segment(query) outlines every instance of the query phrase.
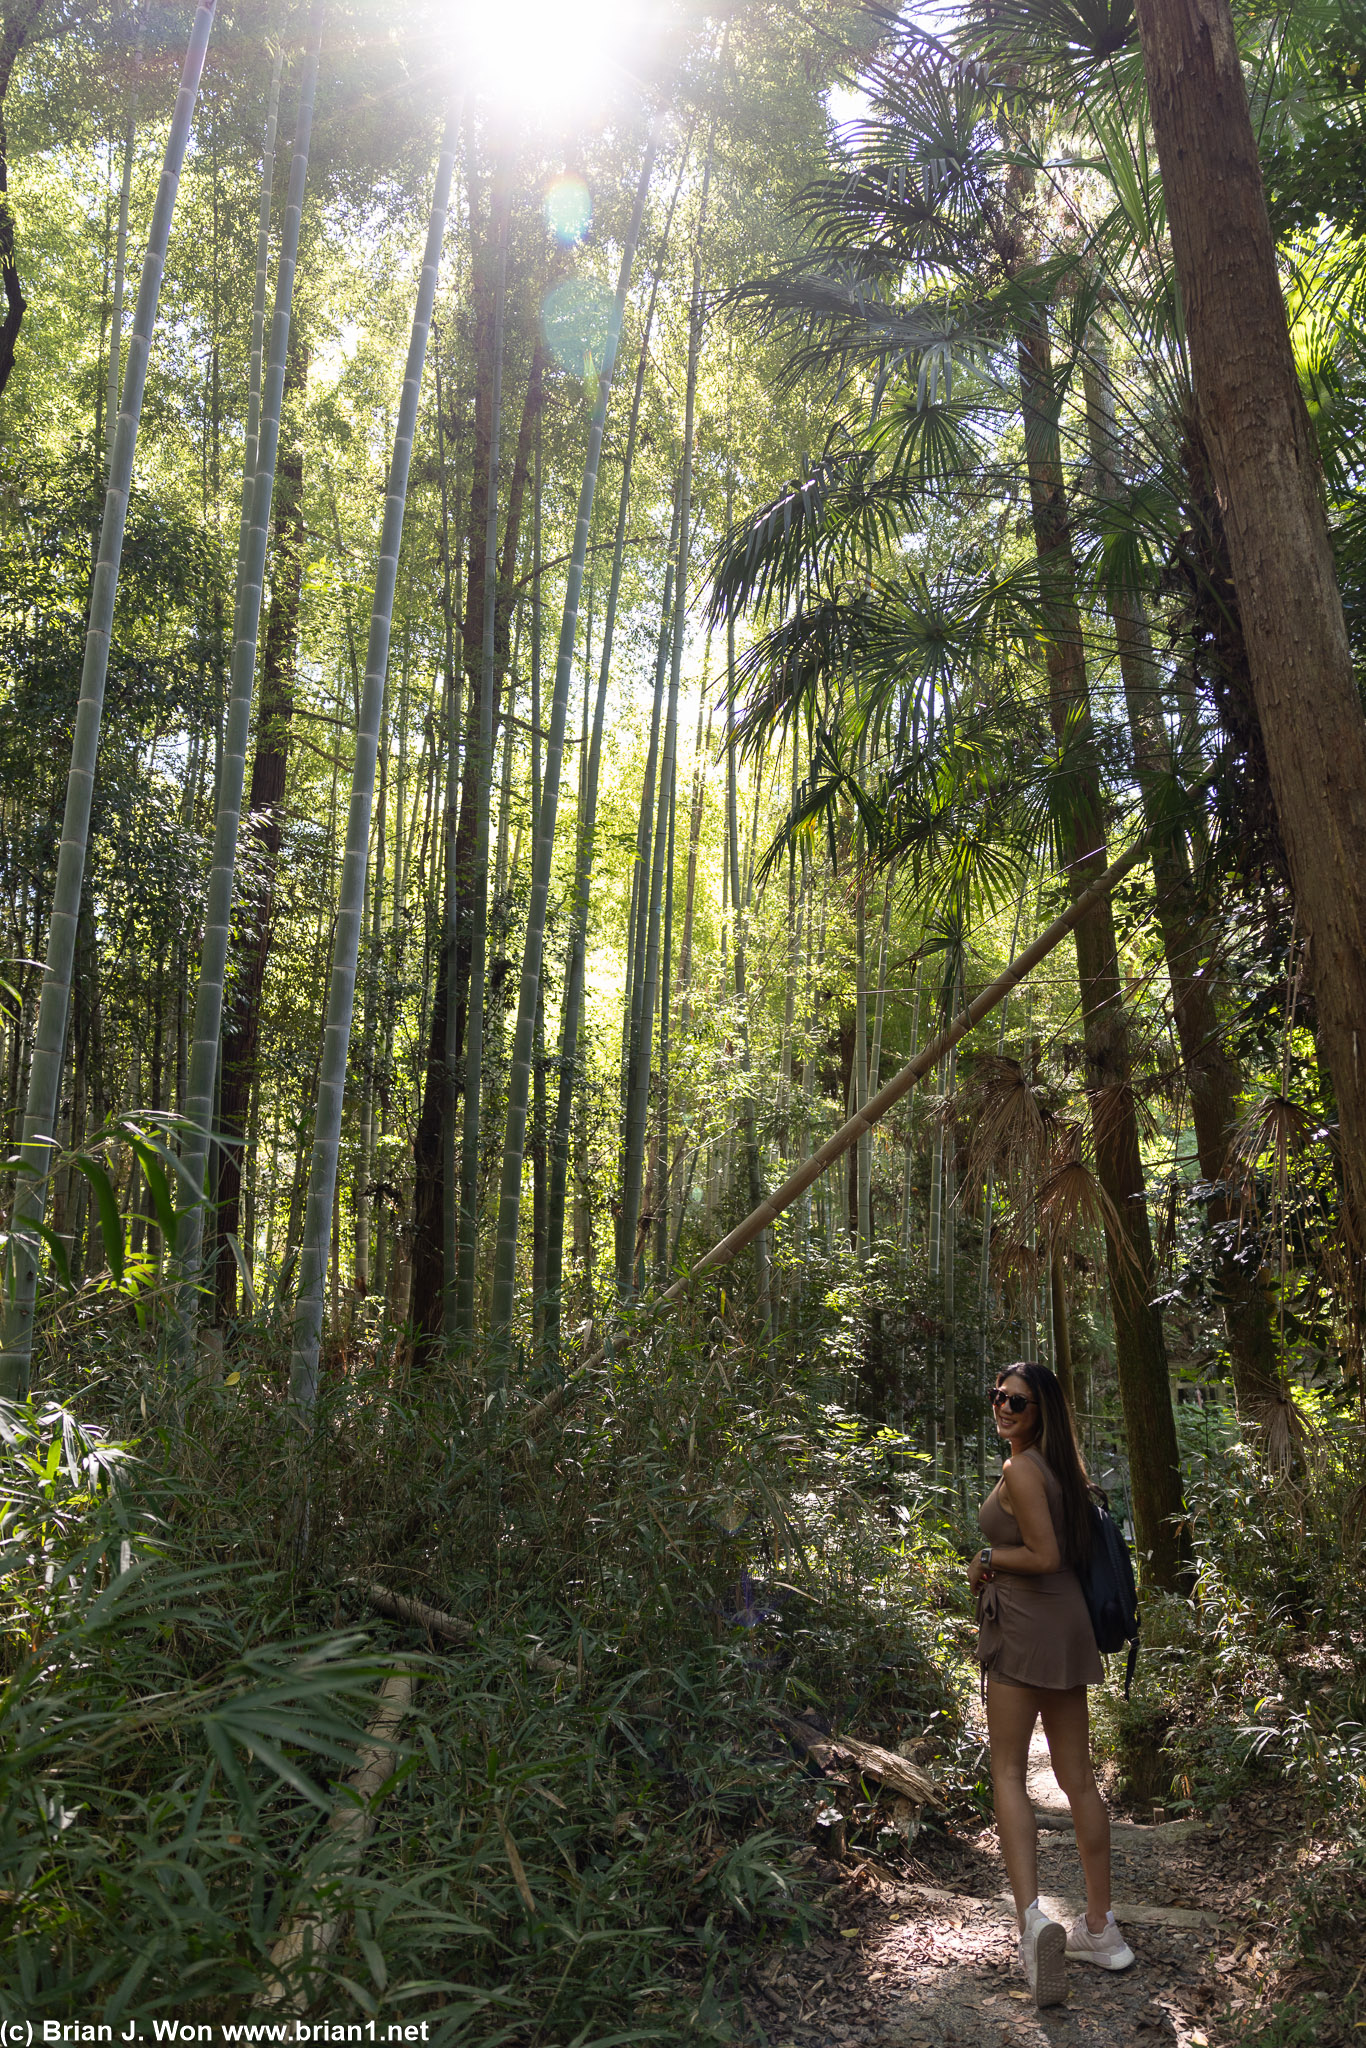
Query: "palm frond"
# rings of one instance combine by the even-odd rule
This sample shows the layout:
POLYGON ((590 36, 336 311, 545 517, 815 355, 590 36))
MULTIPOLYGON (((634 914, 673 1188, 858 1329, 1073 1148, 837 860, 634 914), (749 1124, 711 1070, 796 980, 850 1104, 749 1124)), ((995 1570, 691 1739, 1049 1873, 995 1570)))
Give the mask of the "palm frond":
POLYGON ((1136 1272, 1138 1264, 1124 1222, 1084 1154, 1082 1125, 1075 1121, 1064 1124, 1049 1170, 1039 1185, 1036 1204, 1041 1234, 1051 1250, 1059 1246, 1069 1250, 1081 1238, 1103 1239, 1136 1272))
POLYGON ((982 1182, 991 1171, 1009 1183, 1022 1182, 1032 1187, 1057 1137, 1057 1115, 1026 1075, 1020 1061, 1001 1055, 978 1055, 961 1091, 972 1124, 966 1168, 971 1181, 982 1182))

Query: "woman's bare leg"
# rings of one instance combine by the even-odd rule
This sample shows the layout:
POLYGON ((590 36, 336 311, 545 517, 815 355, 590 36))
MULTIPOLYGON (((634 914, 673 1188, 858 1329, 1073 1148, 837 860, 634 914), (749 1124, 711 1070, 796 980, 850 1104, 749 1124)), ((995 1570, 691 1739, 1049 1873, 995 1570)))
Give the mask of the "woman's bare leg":
POLYGON ((1095 1782, 1090 1751, 1088 1701, 1084 1685, 1066 1691, 1043 1694, 1041 1710, 1053 1771, 1070 1805, 1086 1886, 1086 1921, 1093 1933, 1102 1932, 1111 1903, 1111 1844, 1109 1816, 1095 1782))
POLYGON ((1037 1896, 1037 1827, 1026 1784, 1030 1738, 1040 1711, 1041 1695, 1032 1689, 1005 1684, 988 1677, 987 1716, 995 1810, 1001 1846, 1021 1928, 1026 1910, 1037 1896))

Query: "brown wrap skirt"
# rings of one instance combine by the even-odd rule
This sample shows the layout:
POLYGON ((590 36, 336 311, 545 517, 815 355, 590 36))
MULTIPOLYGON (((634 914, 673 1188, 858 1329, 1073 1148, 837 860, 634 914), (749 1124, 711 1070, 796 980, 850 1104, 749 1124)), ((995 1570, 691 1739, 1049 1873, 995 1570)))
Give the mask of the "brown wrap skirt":
MULTIPOLYGON (((978 1589, 978 1662, 996 1681, 1034 1689, 1063 1690, 1103 1682, 1104 1672, 1077 1572, 1066 1566, 1053 1574, 1031 1575, 998 1571, 978 1589)), ((985 1539, 992 1545, 1013 1546, 1021 1544, 1019 1525, 1001 1499, 999 1486, 982 1506, 978 1521, 985 1539)), ((1031 1449, 1020 1455, 1034 1457, 1042 1470, 1056 1529, 1061 1521, 1061 1496, 1055 1476, 1031 1449)))

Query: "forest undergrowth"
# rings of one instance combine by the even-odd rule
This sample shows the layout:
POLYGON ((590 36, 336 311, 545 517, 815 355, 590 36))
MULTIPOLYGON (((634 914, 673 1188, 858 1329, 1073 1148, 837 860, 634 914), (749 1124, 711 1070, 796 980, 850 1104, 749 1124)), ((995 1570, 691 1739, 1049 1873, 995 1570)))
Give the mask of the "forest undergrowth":
POLYGON ((1198 1576, 1191 1601, 1148 1595, 1144 1608, 1144 1652, 1129 1702, 1108 1686, 1100 1696, 1100 1739, 1116 1803, 1142 1814, 1158 1803, 1171 1815, 1200 1814, 1229 1830, 1244 1854, 1242 1874, 1221 1902, 1235 1936, 1220 1962, 1235 2038, 1278 2048, 1301 2042, 1349 2039, 1366 2019, 1362 1961, 1366 1938, 1366 1593, 1360 1569, 1363 1526, 1360 1424, 1317 1408, 1312 1395, 1301 1398, 1309 1430, 1294 1468, 1270 1470, 1227 1420, 1213 1453, 1187 1464, 1187 1495, 1198 1576))
MULTIPOLYGON (((249 1326, 226 1374, 180 1388, 141 1340, 115 1332, 66 1352, 64 1373, 38 1403, 7 1410, 5 1685, 0 1707, 0 1851, 5 1995, 33 2016, 236 2020, 285 2008, 335 2020, 432 2020, 432 2038, 474 2045, 749 2039, 741 2000, 750 1957, 779 1943, 800 1946, 830 1922, 836 1873, 810 1846, 813 1815, 837 1796, 789 1738, 782 1715, 902 1750, 935 1778, 943 1809, 843 1797, 849 1852, 901 1877, 931 1873, 984 1819, 987 1787, 972 1699, 958 1504, 905 1439, 842 1406, 830 1375, 773 1363, 715 1316, 597 1366, 578 1400, 528 1441, 519 1366, 423 1364, 388 1346, 332 1378, 311 1439, 291 1427, 280 1332, 249 1326), (405 1668, 415 1681, 412 1708, 359 1860, 340 1855, 330 1817, 384 1681, 405 1668), (375 1612, 366 1590, 376 1582, 464 1623, 469 1640, 453 1645, 375 1612), (326 1928, 284 1971, 270 1957, 289 1928, 326 1928)), ((1292 1794, 1300 1845, 1240 1907, 1277 1931, 1240 1943, 1226 1988, 1267 2043, 1292 2043, 1330 1995, 1355 1997, 1343 1959, 1359 1950, 1366 1860, 1363 1628, 1346 1439, 1291 1480, 1270 1477, 1227 1426, 1188 1471, 1200 1576, 1194 1601, 1149 1599, 1135 1694, 1100 1694, 1099 1740, 1117 1806, 1217 1816, 1292 1794)))
POLYGON ((586 1396, 535 1445, 518 1440, 508 1373, 397 1363, 392 1351, 334 1381, 311 1440, 296 1437, 283 1408, 287 1355, 264 1329, 227 1376, 176 1395, 154 1360, 113 1342, 68 1367, 68 1384, 6 1418, 23 1483, 8 1504, 3 1804, 6 1988, 29 2013, 235 2017, 271 1988, 270 1948, 302 1913, 346 1918, 347 1939, 307 1972, 311 2009, 336 2016, 441 2016, 441 2039, 486 2043, 729 2037, 736 1947, 777 1934, 799 1940, 821 1911, 795 1857, 813 1806, 812 1786, 768 1716, 777 1705, 886 1735, 933 1733, 946 1757, 965 1736, 953 1679, 964 1625, 956 1562, 918 1459, 813 1395, 786 1395, 737 1347, 715 1346, 701 1371, 687 1337, 602 1370, 586 1396), (336 1869, 326 1817, 381 1680, 406 1661, 418 1680, 413 1715, 358 1869, 336 1869), (467 1622, 470 1642, 450 1651, 368 1609, 364 1587, 375 1579, 467 1622))

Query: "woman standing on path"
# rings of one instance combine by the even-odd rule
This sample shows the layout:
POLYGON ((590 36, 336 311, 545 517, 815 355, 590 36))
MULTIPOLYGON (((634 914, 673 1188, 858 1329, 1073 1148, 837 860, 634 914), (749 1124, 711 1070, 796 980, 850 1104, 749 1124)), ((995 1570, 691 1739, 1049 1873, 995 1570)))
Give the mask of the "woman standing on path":
POLYGON ((978 1604, 979 1658, 984 1675, 995 1810, 1001 1845, 1017 1910, 1023 1966, 1039 2007, 1065 2001, 1065 1956, 1117 1971, 1135 1962, 1111 1913, 1110 1823, 1091 1768, 1087 1685, 1102 1682, 1103 1671, 1078 1574, 1090 1556, 1091 1497, 1066 1404, 1054 1373, 1037 1363, 1018 1363, 1000 1373, 992 1397, 996 1430, 1010 1448, 1001 1479, 980 1509, 979 1524, 986 1542, 968 1570, 978 1604), (1086 1907, 1069 1932, 1042 1912, 1037 1895, 1037 1826, 1026 1783, 1030 1739, 1041 1714, 1055 1776, 1069 1801, 1086 1884, 1086 1907))

